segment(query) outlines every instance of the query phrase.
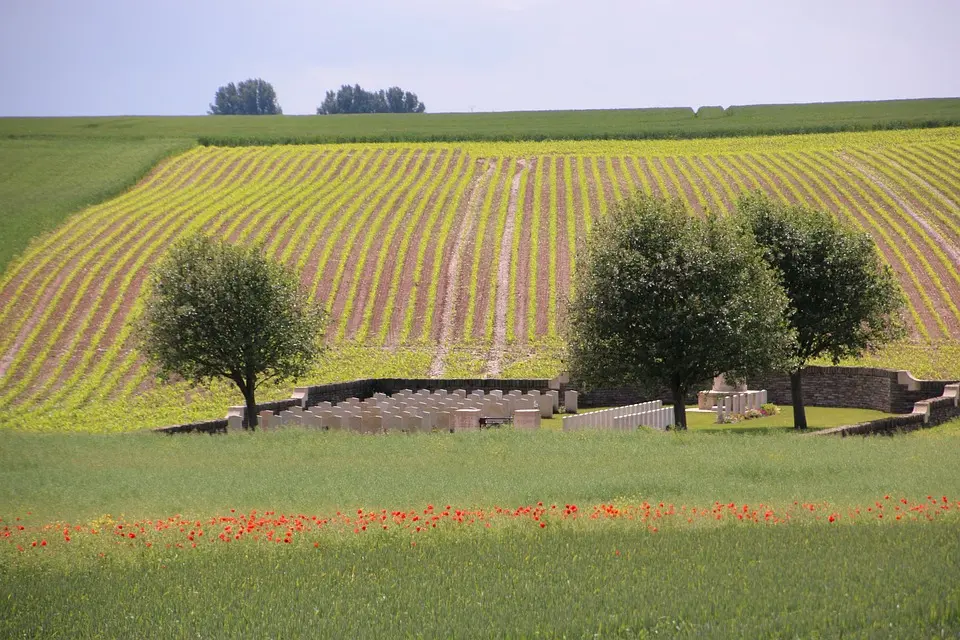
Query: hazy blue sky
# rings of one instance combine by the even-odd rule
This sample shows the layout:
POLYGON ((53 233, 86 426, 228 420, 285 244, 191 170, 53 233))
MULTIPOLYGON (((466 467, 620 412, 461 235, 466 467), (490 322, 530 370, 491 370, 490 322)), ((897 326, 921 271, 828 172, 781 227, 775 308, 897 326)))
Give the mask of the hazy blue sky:
POLYGON ((183 0, 1 0, 0 5, 0 116, 42 115, 205 114, 218 86, 256 76, 273 83, 285 114, 314 113, 326 90, 351 82, 372 89, 398 85, 419 94, 429 112, 673 106, 960 96, 960 0, 721 0, 717 1, 627 0, 235 0, 227 1, 183 0))

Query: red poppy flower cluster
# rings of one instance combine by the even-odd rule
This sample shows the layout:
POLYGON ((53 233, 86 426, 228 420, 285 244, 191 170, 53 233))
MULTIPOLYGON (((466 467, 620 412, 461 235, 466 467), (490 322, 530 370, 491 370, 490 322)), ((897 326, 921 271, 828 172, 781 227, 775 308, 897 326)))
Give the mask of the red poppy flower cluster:
POLYGON ((282 545, 305 539, 320 547, 319 533, 326 532, 343 535, 358 535, 380 531, 397 531, 415 535, 438 529, 454 529, 473 526, 489 527, 509 522, 530 523, 541 529, 565 522, 599 520, 635 521, 653 534, 665 526, 683 527, 705 522, 731 521, 771 525, 807 520, 856 523, 865 520, 910 521, 933 520, 948 513, 960 513, 960 501, 941 497, 927 496, 926 500, 912 502, 905 498, 893 499, 887 495, 869 505, 842 510, 825 503, 795 503, 787 509, 778 509, 761 503, 755 505, 717 502, 706 508, 660 502, 627 505, 601 504, 582 511, 576 504, 538 504, 513 508, 496 506, 491 509, 458 509, 449 505, 407 510, 358 510, 349 513, 338 511, 332 515, 278 514, 272 511, 219 515, 205 519, 191 519, 176 515, 165 519, 118 522, 108 515, 86 525, 57 523, 26 527, 18 516, 12 524, 0 519, 0 538, 20 550, 48 547, 51 542, 66 545, 80 537, 113 540, 118 544, 151 548, 162 545, 167 548, 197 548, 202 545, 238 543, 244 541, 282 545))

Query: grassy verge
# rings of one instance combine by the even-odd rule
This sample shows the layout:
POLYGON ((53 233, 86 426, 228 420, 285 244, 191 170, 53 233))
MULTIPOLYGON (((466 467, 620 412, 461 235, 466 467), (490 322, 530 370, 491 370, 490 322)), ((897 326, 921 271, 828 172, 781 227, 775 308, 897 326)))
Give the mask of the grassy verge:
POLYGON ((960 495, 960 476, 955 471, 960 442, 945 426, 921 438, 801 438, 789 432, 749 438, 693 431, 685 434, 586 432, 517 432, 507 429, 472 434, 392 435, 369 438, 355 434, 296 431, 232 436, 161 436, 153 434, 95 435, 0 432, 0 518, 29 513, 46 521, 91 519, 106 513, 136 518, 182 513, 198 517, 230 510, 268 509, 283 513, 334 511, 341 508, 405 509, 431 503, 473 507, 543 503, 582 503, 662 501, 691 505, 711 505, 716 500, 791 506, 794 501, 825 502, 841 506, 867 504, 886 494, 915 498, 933 494, 960 495))
POLYGON ((368 437, 351 434, 294 431, 233 437, 0 433, 0 634, 4 637, 135 637, 144 633, 165 637, 318 637, 350 635, 440 637, 543 636, 906 637, 954 635, 960 631, 960 592, 955 573, 960 560, 960 482, 954 463, 960 451, 960 420, 917 437, 820 439, 781 434, 749 439, 717 434, 518 433, 508 429, 474 434, 368 437))
POLYGON ((134 184, 163 158, 182 152, 194 144, 191 140, 172 139, 152 140, 136 140, 126 139, 104 140, 77 138, 73 139, 0 139, 0 164, 4 169, 0 177, 0 259, 0 274, 15 256, 23 251, 35 236, 53 229, 77 209, 111 198, 134 184))

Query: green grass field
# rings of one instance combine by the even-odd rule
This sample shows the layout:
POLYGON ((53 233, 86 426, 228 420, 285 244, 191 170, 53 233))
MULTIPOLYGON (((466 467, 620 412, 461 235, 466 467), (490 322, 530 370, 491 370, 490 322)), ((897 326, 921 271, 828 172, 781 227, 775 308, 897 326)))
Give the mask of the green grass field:
MULTIPOLYGON (((32 240, 84 206, 121 193, 164 157, 204 141, 227 145, 345 140, 408 141, 703 137, 960 125, 960 99, 942 100, 664 110, 340 117, 0 119, 0 272, 28 248, 40 261, 33 278, 52 285, 48 299, 25 278, 16 291, 36 293, 36 306, 3 310, 16 332, 1 336, 15 365, 43 380, 29 401, 0 409, 0 637, 727 637, 960 637, 960 473, 960 421, 894 438, 815 438, 793 433, 789 406, 780 415, 719 427, 711 414, 690 414, 689 433, 562 433, 559 420, 546 421, 538 434, 502 429, 466 434, 365 436, 296 430, 223 436, 158 436, 137 429, 220 415, 239 398, 228 385, 156 387, 120 338, 107 347, 108 319, 129 312, 126 280, 90 297, 84 321, 66 321, 70 297, 110 282, 92 254, 65 255, 106 228, 99 224, 47 248, 32 240), (65 261, 60 271, 42 266, 46 256, 65 261), (77 287, 59 287, 57 273, 76 279, 77 287)), ((941 341, 895 345, 859 364, 905 367, 920 376, 941 377, 960 371, 951 280, 934 269, 946 261, 871 177, 895 182, 898 196, 928 214, 944 235, 955 234, 953 203, 956 141, 928 144, 908 133, 884 134, 893 144, 832 145, 813 135, 810 150, 777 138, 704 141, 693 155, 673 143, 563 142, 520 151, 494 144, 457 166, 470 150, 340 150, 345 161, 406 158, 406 173, 359 185, 316 210, 345 211, 384 189, 383 211, 425 212, 427 182, 412 184, 418 170, 450 201, 473 202, 490 238, 503 236, 510 176, 541 210, 588 221, 639 179, 645 188, 680 194, 696 207, 727 202, 756 178, 787 200, 868 202, 856 211, 881 234, 894 259, 902 250, 916 270, 901 277, 927 285, 935 301, 917 298, 913 320, 941 341), (512 166, 515 158, 541 158, 537 173, 512 166), (467 184, 489 185, 484 197, 465 197, 467 184), (476 158, 496 158, 484 183, 476 158), (659 145, 645 155, 630 145, 659 145)), ((536 287, 519 282, 526 304, 497 312, 525 323, 500 365, 503 377, 550 377, 563 367, 555 305, 565 292, 546 274, 536 287)), ((339 342, 307 382, 427 375, 436 344, 412 341, 384 343, 339 342)), ((475 286, 463 298, 487 311, 463 319, 486 337, 449 345, 447 371, 464 377, 484 374, 493 316, 490 292, 475 286)), ((538 250, 545 265, 569 261, 573 225, 535 225, 542 250, 486 242, 518 264, 512 277, 534 270, 538 250), (563 261, 551 253, 567 246, 563 261)), ((305 171, 313 160, 282 164, 290 149, 191 151, 223 169, 305 171)), ((227 198, 203 184, 179 204, 194 222, 203 210, 261 210, 256 197, 278 198, 255 181, 227 198)), ((808 408, 811 426, 822 428, 872 419, 877 411, 808 408)), ((144 235, 164 230, 149 217, 171 209, 169 196, 131 210, 144 235)), ((306 256, 304 234, 277 222, 285 254, 306 256)), ((229 214, 224 229, 245 236, 267 225, 229 214)), ((446 220, 423 238, 455 229, 438 205, 423 220, 446 220)), ((474 250, 462 260, 478 272, 496 260, 474 250)), ((119 226, 104 255, 137 237, 119 226)), ((124 273, 135 274, 147 254, 134 246, 124 273)), ((286 386, 263 389, 261 400, 290 395, 286 386)), ((416 262, 429 253, 398 237, 416 262)), ((205 163, 178 177, 192 185, 205 163)), ((358 327, 371 321, 358 301, 358 327)), ((306 201, 298 188, 286 202, 306 201)), ((369 273, 385 270, 380 257, 369 273)))
POLYGON ((960 125, 960 98, 779 105, 753 105, 706 109, 701 117, 691 107, 675 108, 566 111, 533 111, 486 113, 378 114, 322 116, 234 116, 55 118, 0 118, 0 137, 61 138, 65 137, 126 139, 187 138, 218 145, 232 145, 349 142, 415 142, 689 138, 876 130, 960 125))
POLYGON ((0 433, 0 633, 5 637, 118 637, 149 633, 165 637, 314 637, 346 634, 433 637, 549 636, 928 637, 960 633, 960 587, 955 579, 960 556, 960 478, 954 468, 960 445, 960 421, 918 434, 893 438, 810 438, 787 433, 751 438, 722 433, 521 433, 506 429, 470 434, 366 437, 353 434, 294 431, 223 437, 0 433))
POLYGON ((51 139, 34 139, 0 138, 0 220, 0 274, 14 256, 25 250, 33 238, 54 229, 68 216, 77 210, 115 196, 133 185, 162 159, 188 149, 194 142, 172 138, 143 140, 129 139, 97 139, 56 137, 51 139))

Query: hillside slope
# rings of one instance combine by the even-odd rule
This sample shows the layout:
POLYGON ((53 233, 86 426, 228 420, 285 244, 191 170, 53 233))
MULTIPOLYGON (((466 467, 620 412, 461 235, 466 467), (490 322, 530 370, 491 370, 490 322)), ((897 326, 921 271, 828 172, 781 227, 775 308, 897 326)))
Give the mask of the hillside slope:
MULTIPOLYGON (((303 285, 332 311, 327 338, 333 350, 325 374, 359 378, 371 357, 392 361, 395 373, 483 375, 555 371, 576 253, 593 222, 632 188, 684 198, 694 213, 732 210, 738 193, 758 187, 781 199, 829 209, 872 234, 902 283, 910 301, 909 327, 913 341, 955 347, 960 331, 960 128, 919 131, 687 141, 301 146, 234 148, 199 147, 167 161, 125 195, 82 211, 39 241, 3 275, 0 291, 0 406, 17 407, 17 421, 48 420, 66 410, 75 422, 96 402, 134 402, 155 385, 135 350, 130 321, 137 315, 148 270, 175 238, 198 230, 240 243, 263 241, 269 255, 301 270, 303 285)), ((153 396, 154 405, 182 406, 183 396, 153 396)))

